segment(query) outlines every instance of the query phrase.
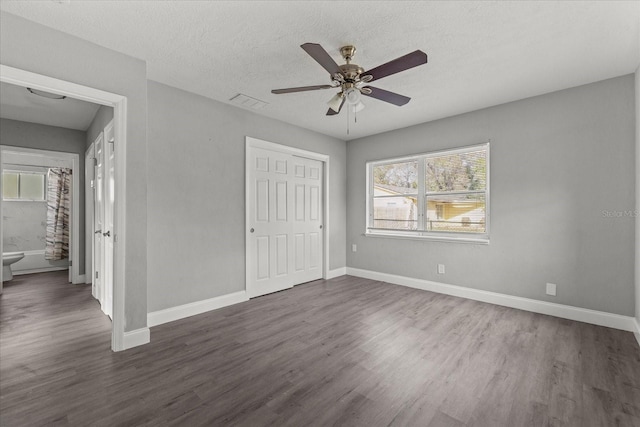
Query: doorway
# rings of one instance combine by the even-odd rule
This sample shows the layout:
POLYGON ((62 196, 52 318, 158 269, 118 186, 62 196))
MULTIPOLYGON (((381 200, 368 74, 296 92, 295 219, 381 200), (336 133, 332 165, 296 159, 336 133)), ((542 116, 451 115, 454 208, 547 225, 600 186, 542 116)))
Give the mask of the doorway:
MULTIPOLYGON (((125 324, 124 299, 125 289, 125 262, 126 232, 125 209, 126 203, 125 184, 127 105, 126 97, 97 89, 7 66, 0 64, 0 82, 9 83, 26 88, 30 88, 111 107, 114 109, 113 130, 115 144, 112 157, 113 163, 113 186, 110 195, 113 201, 113 215, 112 219, 113 227, 110 233, 113 246, 113 264, 111 269, 113 290, 111 347, 113 351, 120 351, 126 349, 124 328, 125 324), (118 149, 114 149, 117 143, 118 149)), ((2 229, 0 225, 0 242, 2 242, 2 229)), ((2 285, 0 281, 0 290, 2 285)))
MULTIPOLYGON (((12 225, 12 234, 18 234, 8 239, 20 242, 25 232, 33 234, 33 240, 39 240, 36 246, 44 243, 46 219, 46 193, 47 171, 51 168, 62 168, 70 170, 72 178, 70 192, 71 208, 68 213, 70 226, 68 243, 69 249, 69 257, 57 262, 53 261, 47 262, 44 257, 45 249, 17 247, 4 247, 4 240, 0 244, 4 252, 20 252, 25 254, 25 258, 14 266, 21 268, 21 274, 51 271, 69 268, 69 282, 75 284, 84 283, 86 277, 80 274, 80 227, 79 192, 81 191, 79 182, 79 158, 77 154, 10 146, 0 146, 1 158, 2 179, 17 177, 17 184, 30 175, 31 180, 42 186, 42 197, 35 200, 31 197, 24 198, 20 197, 11 201, 3 200, 3 203, 10 203, 5 208, 12 208, 11 212, 18 214, 20 218, 13 217, 3 210, 2 231, 6 233, 5 227, 10 220, 12 225), (13 208, 15 203, 22 206, 13 208), (35 181, 39 176, 43 179, 35 181)), ((16 185, 16 189, 22 189, 22 185, 16 185)), ((28 241, 22 244, 30 245, 28 241)))
POLYGON ((246 291, 250 298, 290 288, 298 284, 328 277, 328 198, 329 156, 246 137, 246 291))

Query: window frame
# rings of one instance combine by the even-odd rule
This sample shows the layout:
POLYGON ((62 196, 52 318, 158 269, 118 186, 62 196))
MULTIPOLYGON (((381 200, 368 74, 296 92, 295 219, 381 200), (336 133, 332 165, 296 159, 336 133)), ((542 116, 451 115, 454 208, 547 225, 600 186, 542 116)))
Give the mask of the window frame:
POLYGON ((439 241, 469 243, 489 244, 490 228, 490 142, 486 142, 468 146, 445 149, 406 156, 366 161, 366 201, 365 236, 372 237, 381 237, 402 238, 439 241), (410 161, 417 161, 418 168, 417 209, 417 218, 418 230, 401 230, 376 228, 372 227, 374 211, 374 195, 373 168, 377 166, 400 163, 410 161), (435 193, 426 191, 426 173, 425 162, 429 158, 466 153, 480 150, 484 150, 486 154, 486 178, 485 190, 458 191, 435 193), (485 233, 426 230, 427 213, 426 208, 427 197, 436 194, 485 194, 485 233))
POLYGON ((3 202, 47 202, 47 185, 48 181, 47 176, 47 172, 41 171, 36 171, 24 169, 20 170, 7 168, 2 170, 2 174, 14 174, 18 175, 18 198, 6 198, 4 195, 4 188, 0 189, 2 192, 1 196, 3 202), (39 175, 43 176, 43 199, 36 199, 21 197, 20 186, 21 175, 39 175))

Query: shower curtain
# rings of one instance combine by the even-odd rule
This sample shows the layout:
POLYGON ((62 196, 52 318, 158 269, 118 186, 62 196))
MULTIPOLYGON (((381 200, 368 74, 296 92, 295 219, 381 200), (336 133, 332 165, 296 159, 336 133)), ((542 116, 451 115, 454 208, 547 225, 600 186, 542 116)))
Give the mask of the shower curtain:
POLYGON ((50 260, 61 260, 69 257, 69 218, 71 201, 70 197, 71 185, 71 178, 72 170, 67 168, 50 168, 47 177, 47 216, 46 239, 45 259, 50 260))

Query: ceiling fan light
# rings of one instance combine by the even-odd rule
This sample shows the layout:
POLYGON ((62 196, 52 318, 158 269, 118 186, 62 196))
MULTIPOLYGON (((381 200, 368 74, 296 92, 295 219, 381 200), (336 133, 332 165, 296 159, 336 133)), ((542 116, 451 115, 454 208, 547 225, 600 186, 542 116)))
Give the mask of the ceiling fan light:
POLYGON ((365 108, 365 105, 360 101, 357 102, 357 103, 352 106, 353 112, 359 112, 365 108))
POLYGON ((343 94, 341 92, 332 97, 331 99, 327 104, 333 111, 338 112, 342 103, 343 94))
POLYGON ((27 91, 35 95, 49 99, 60 100, 66 99, 66 96, 44 91, 42 90, 34 89, 27 87, 27 91))
POLYGON ((361 95, 359 90, 354 88, 351 88, 347 90, 345 94, 347 103, 352 105, 356 104, 361 101, 360 100, 361 95))

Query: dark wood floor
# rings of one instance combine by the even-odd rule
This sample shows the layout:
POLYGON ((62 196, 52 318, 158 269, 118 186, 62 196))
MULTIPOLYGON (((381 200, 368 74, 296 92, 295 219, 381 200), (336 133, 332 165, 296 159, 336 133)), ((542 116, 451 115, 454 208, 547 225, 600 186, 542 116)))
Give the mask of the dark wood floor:
POLYGON ((0 301, 0 425, 7 426, 68 425, 132 426, 147 425, 328 426, 640 426, 640 349, 630 333, 347 276, 327 281, 318 281, 205 314, 152 328, 151 344, 119 353, 110 352, 110 322, 101 312, 88 287, 66 284, 66 272, 40 275, 19 276, 7 285, 0 301))

